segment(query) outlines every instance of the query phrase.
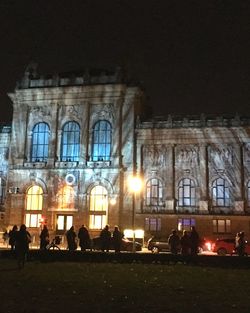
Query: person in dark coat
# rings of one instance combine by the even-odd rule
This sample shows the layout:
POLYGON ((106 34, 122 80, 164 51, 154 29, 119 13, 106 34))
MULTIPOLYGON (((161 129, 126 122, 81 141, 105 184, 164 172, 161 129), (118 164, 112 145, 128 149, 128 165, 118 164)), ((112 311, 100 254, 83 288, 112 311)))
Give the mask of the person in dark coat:
POLYGON ((12 229, 9 233, 9 245, 11 246, 11 250, 14 251, 16 247, 16 238, 18 230, 18 229, 17 225, 14 225, 12 229))
POLYGON ((40 235, 40 248, 41 250, 45 250, 47 245, 49 244, 49 233, 48 229, 46 225, 44 225, 40 235))
POLYGON ((172 230, 172 233, 170 235, 168 239, 168 243, 170 247, 170 252, 173 254, 177 254, 179 250, 180 246, 180 239, 176 231, 177 230, 172 230))
POLYGON ((190 237, 190 241, 191 253, 192 255, 196 255, 198 252, 199 245, 200 241, 199 235, 195 228, 195 226, 192 226, 191 228, 190 237))
POLYGON ((29 249, 29 245, 31 241, 31 236, 29 232, 27 231, 25 223, 20 226, 20 230, 17 232, 16 237, 16 246, 18 265, 19 269, 20 269, 25 266, 24 265, 25 261, 27 258, 28 253, 29 249))
POLYGON ((184 229, 183 234, 180 239, 181 249, 181 254, 184 255, 189 255, 190 253, 190 238, 187 231, 185 230, 184 229))
POLYGON ((239 256, 244 256, 245 254, 245 244, 246 246, 245 236, 243 231, 242 231, 238 233, 237 234, 235 240, 235 249, 239 256))
POLYGON ((115 253, 119 253, 121 251, 121 247, 123 235, 124 234, 120 231, 118 226, 115 226, 113 233, 113 241, 115 252, 115 253))
POLYGON ((84 251, 85 252, 87 248, 90 248, 90 238, 88 230, 85 225, 82 225, 79 230, 78 232, 79 244, 80 248, 81 246, 81 251, 84 251))
POLYGON ((77 237, 75 232, 74 230, 74 226, 72 226, 66 233, 66 237, 69 251, 73 251, 77 249, 76 238, 77 237))
POLYGON ((104 252, 109 252, 111 239, 111 232, 109 230, 109 225, 106 225, 104 229, 103 228, 100 234, 101 248, 101 250, 104 252))

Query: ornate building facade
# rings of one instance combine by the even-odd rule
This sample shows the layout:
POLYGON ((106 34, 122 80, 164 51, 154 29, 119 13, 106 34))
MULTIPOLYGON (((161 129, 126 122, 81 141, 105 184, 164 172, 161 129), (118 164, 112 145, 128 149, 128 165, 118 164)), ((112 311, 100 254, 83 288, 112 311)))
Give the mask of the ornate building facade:
POLYGON ((33 234, 37 239, 42 224, 46 223, 50 231, 56 234, 63 234, 73 224, 77 230, 82 224, 87 224, 92 236, 97 235, 106 224, 119 225, 121 229, 143 229, 145 239, 154 233, 169 234, 174 227, 180 231, 195 225, 198 231, 205 237, 232 236, 238 231, 244 230, 248 236, 250 231, 250 119, 239 117, 174 117, 145 119, 143 102, 144 96, 143 91, 136 85, 124 80, 119 70, 112 72, 98 72, 88 71, 67 75, 63 74, 45 77, 38 76, 34 67, 29 67, 13 92, 9 94, 13 104, 13 119, 9 143, 5 149, 10 148, 5 176, 4 210, 6 227, 25 223, 33 234), (142 189, 137 195, 130 191, 129 177, 136 174, 142 178, 142 189))

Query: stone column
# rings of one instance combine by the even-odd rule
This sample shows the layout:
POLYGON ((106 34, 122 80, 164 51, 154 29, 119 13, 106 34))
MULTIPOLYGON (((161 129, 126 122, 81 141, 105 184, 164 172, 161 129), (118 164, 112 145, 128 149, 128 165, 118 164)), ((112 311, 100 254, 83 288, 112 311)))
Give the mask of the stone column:
POLYGON ((200 159, 200 194, 199 209, 200 213, 208 213, 208 208, 209 190, 209 179, 208 174, 209 176, 208 169, 208 160, 207 147, 206 145, 202 145, 199 147, 200 153, 199 157, 200 159))
POLYGON ((235 177, 235 181, 233 182, 232 182, 234 186, 234 195, 235 199, 234 206, 234 212, 238 214, 243 214, 244 212, 244 172, 243 155, 242 146, 240 145, 235 145, 234 148, 234 154, 233 165, 235 177))
POLYGON ((175 208, 175 145, 172 145, 168 147, 167 152, 167 170, 166 189, 166 211, 174 212, 175 208))

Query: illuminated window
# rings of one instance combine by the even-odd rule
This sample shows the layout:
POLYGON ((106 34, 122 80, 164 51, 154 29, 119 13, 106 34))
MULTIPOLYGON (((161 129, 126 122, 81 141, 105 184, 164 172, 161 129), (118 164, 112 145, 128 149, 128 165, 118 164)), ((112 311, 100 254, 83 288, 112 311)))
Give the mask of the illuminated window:
POLYGON ((227 219, 214 219, 213 222, 213 232, 216 233, 231 233, 231 220, 227 219))
POLYGON ((34 126, 32 134, 31 155, 31 161, 34 162, 46 162, 48 157, 48 150, 49 140, 50 134, 49 127, 46 123, 42 122, 40 122, 34 126))
POLYGON ((160 180, 155 178, 151 178, 147 183, 146 188, 146 205, 150 206, 154 206, 163 205, 163 196, 162 192, 163 192, 162 184, 160 180))
POLYGON ((25 215, 25 225, 28 227, 39 227, 41 222, 41 214, 31 214, 29 213, 25 215))
POLYGON ((4 204, 5 199, 6 195, 6 180, 1 177, 0 178, 0 204, 4 204))
POLYGON ((102 229, 107 223, 108 202, 108 194, 106 189, 102 186, 98 185, 93 188, 92 189, 90 193, 90 215, 89 228, 92 229, 102 229))
POLYGON ((195 186, 194 181, 188 178, 184 178, 179 182, 178 191, 178 206, 183 207, 191 206, 195 206, 195 186))
POLYGON ((79 161, 79 157, 80 139, 80 128, 77 122, 67 122, 63 127, 62 137, 61 146, 61 161, 79 161))
POLYGON ((74 190, 72 186, 67 185, 63 185, 59 190, 57 194, 57 199, 58 209, 74 209, 74 190))
POLYGON ((65 231, 70 229, 73 224, 73 216, 71 215, 57 215, 57 225, 56 227, 59 232, 62 231, 60 232, 65 232, 65 231))
POLYGON ((110 124, 108 121, 102 120, 103 121, 98 121, 94 126, 93 130, 92 145, 92 160, 95 161, 106 161, 110 160, 111 149, 111 145, 112 129, 110 124))
POLYGON ((40 211, 42 210, 43 202, 43 191, 41 187, 37 185, 34 185, 29 188, 26 194, 26 208, 25 219, 25 223, 27 227, 39 227, 41 222, 41 213, 33 212, 36 211, 40 211))
POLYGON ((247 206, 250 207, 250 181, 248 181, 247 188, 247 206))
POLYGON ((178 231, 182 231, 185 230, 190 231, 192 226, 195 226, 195 219, 191 218, 180 218, 179 220, 178 218, 178 223, 177 227, 178 231))
POLYGON ((26 210, 42 210, 43 200, 43 191, 41 187, 37 185, 34 185, 29 188, 26 195, 26 210))
POLYGON ((229 186, 228 182, 225 179, 219 178, 215 180, 214 179, 212 186, 212 194, 213 206, 220 207, 226 207, 230 206, 230 197, 229 193, 230 193, 229 186))
POLYGON ((148 231, 161 231, 161 218, 145 218, 145 230, 148 231))

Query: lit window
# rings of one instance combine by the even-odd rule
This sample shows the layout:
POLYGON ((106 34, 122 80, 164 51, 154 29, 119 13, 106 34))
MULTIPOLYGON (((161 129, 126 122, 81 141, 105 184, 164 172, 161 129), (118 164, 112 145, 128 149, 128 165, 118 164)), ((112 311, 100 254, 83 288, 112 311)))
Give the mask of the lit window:
POLYGON ((163 205, 163 191, 162 184, 160 180, 155 178, 151 178, 147 183, 146 188, 146 205, 150 206, 154 206, 163 205))
POLYGON ((25 225, 28 227, 39 227, 41 222, 41 214, 33 214, 27 213, 25 216, 25 225))
POLYGON ((49 127, 46 123, 42 122, 35 125, 32 132, 31 154, 31 161, 34 162, 46 162, 48 157, 49 135, 50 137, 49 127))
POLYGON ((216 233, 231 233, 231 220, 227 219, 214 219, 213 222, 213 232, 216 233))
POLYGON ((111 145, 112 129, 110 124, 108 121, 102 120, 103 121, 98 121, 94 126, 93 130, 92 145, 92 160, 95 161, 109 161, 110 159, 111 149, 111 145))
POLYGON ((178 206, 183 207, 191 206, 195 206, 195 186, 194 181, 188 178, 184 178, 179 182, 178 191, 178 206))
POLYGON ((79 157, 80 139, 80 128, 77 122, 67 122, 63 127, 62 137, 61 146, 61 161, 79 161, 79 157))
POLYGON ((26 210, 42 210, 43 200, 43 191, 41 187, 37 185, 34 185, 29 188, 26 195, 26 210))
POLYGON ((73 225, 73 216, 71 215, 58 215, 57 218, 57 230, 60 231, 64 232, 65 231, 70 229, 73 225))
POLYGON ((228 182, 225 179, 219 178, 215 180, 214 179, 212 186, 212 194, 213 206, 220 207, 226 207, 230 206, 230 191, 228 182))
POLYGON ((177 227, 178 231, 184 231, 182 230, 190 231, 192 226, 195 226, 195 219, 191 218, 180 218, 179 220, 178 218, 178 223, 177 227))
POLYGON ((90 217, 89 228, 92 229, 102 229, 107 223, 108 202, 108 194, 106 189, 102 186, 99 185, 92 188, 90 195, 90 217))
POLYGON ((161 231, 161 218, 145 218, 145 230, 148 231, 161 231))

